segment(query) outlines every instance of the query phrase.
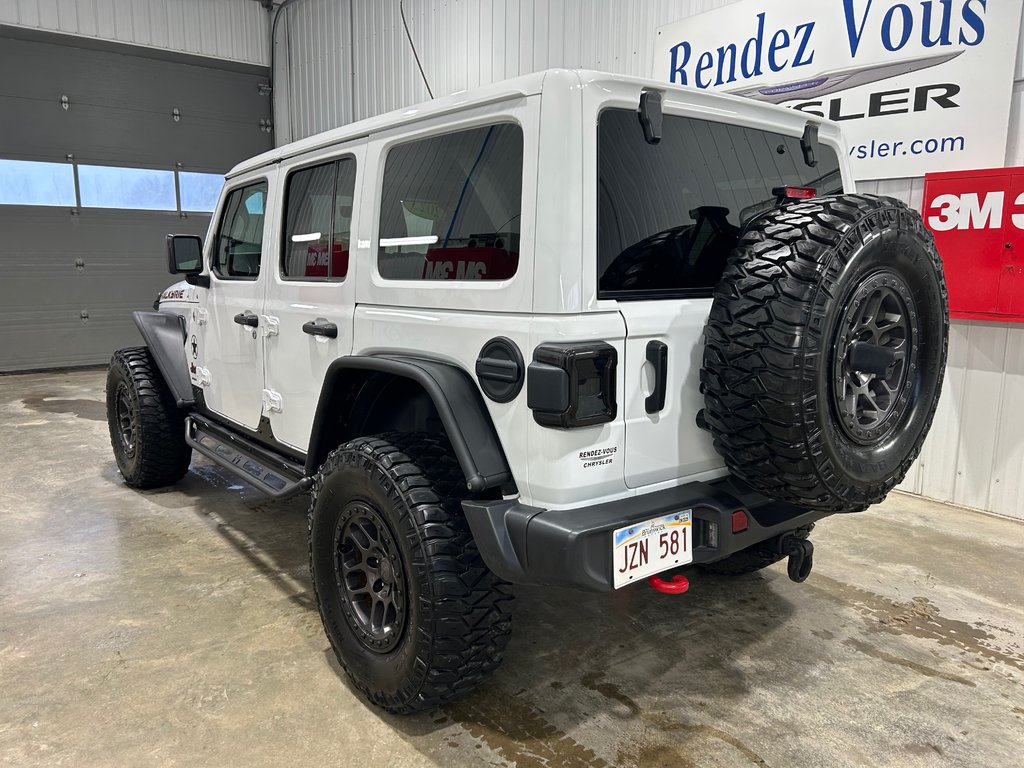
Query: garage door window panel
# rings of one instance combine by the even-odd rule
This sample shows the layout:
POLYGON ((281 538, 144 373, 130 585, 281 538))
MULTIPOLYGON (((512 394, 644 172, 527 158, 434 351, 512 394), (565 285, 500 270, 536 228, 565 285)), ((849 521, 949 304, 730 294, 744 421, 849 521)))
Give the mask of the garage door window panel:
POLYGON ((178 207, 176 196, 174 171, 110 166, 78 165, 78 174, 82 207, 146 210, 176 211, 178 207))
POLYGON ((227 196, 215 239, 213 257, 212 271, 221 279, 255 280, 259 274, 261 263, 267 183, 265 181, 232 190, 227 196))
POLYGON ((224 181, 223 175, 209 173, 187 172, 178 172, 178 178, 182 211, 192 212, 211 213, 215 210, 217 201, 224 181))
POLYGON ((381 276, 388 279, 427 280, 501 280, 513 277, 518 267, 523 163, 523 132, 517 124, 502 123, 423 139, 393 147, 387 154, 383 179, 379 236, 378 267, 381 276))
POLYGON ((4 159, 0 159, 0 204, 9 205, 76 206, 74 173, 74 168, 71 164, 4 159))
POLYGON ((598 165, 598 261, 600 298, 643 299, 710 296, 724 269, 727 256, 736 245, 742 228, 753 218, 778 204, 772 188, 784 186, 811 187, 820 195, 842 192, 838 158, 831 146, 819 145, 817 166, 811 167, 804 162, 799 138, 746 127, 668 115, 664 119, 662 140, 656 145, 647 144, 637 123, 635 110, 608 109, 599 118, 598 165))
POLYGON ((289 176, 286 186, 286 205, 283 250, 281 269, 283 278, 307 281, 341 281, 346 277, 348 269, 350 225, 355 176, 355 161, 351 157, 295 171, 289 176))

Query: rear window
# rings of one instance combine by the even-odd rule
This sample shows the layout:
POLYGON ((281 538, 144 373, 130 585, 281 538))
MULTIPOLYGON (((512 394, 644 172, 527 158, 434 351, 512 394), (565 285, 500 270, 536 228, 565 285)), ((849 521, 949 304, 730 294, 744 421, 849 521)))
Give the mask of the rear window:
POLYGON ((709 296, 722 274, 728 254, 735 247, 742 227, 756 215, 774 206, 773 187, 786 186, 814 187, 819 195, 843 191, 836 151, 820 143, 815 168, 804 163, 799 138, 750 128, 665 114, 662 139, 657 145, 646 144, 636 111, 610 108, 599 117, 598 156, 598 260, 599 298, 637 299, 709 296))
POLYGON ((513 277, 518 267, 522 186, 523 136, 519 125, 498 124, 418 140, 392 148, 387 154, 383 179, 378 260, 379 272, 383 278, 414 280, 501 280, 513 277))

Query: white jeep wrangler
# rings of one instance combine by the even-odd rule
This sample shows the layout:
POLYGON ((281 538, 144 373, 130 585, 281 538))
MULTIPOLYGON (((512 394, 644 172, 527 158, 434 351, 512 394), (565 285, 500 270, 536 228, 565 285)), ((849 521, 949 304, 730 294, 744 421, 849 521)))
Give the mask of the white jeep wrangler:
POLYGON ((129 486, 149 488, 173 484, 187 472, 193 449, 275 498, 311 490, 309 541, 312 578, 326 634, 355 686, 375 703, 397 713, 432 707, 471 689, 498 665, 510 633, 511 582, 612 590, 647 580, 664 591, 685 590, 684 576, 661 577, 687 564, 726 574, 752 571, 789 557, 789 576, 801 582, 811 569, 810 531, 816 519, 878 503, 904 477, 930 426, 943 375, 948 326, 942 265, 918 215, 893 199, 855 194, 837 124, 748 100, 594 72, 552 69, 314 135, 243 162, 229 173, 207 238, 168 236, 169 270, 186 278, 160 296, 156 310, 133 315, 147 345, 115 353, 106 385, 110 434, 118 466, 129 486))

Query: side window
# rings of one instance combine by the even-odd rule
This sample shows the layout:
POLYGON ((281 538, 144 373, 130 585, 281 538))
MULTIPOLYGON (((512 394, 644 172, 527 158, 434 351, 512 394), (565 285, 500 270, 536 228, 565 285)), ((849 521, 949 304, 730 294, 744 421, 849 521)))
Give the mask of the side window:
POLYGON ((776 205, 773 188, 784 186, 813 187, 820 196, 843 191, 836 151, 822 142, 815 168, 804 163, 799 138, 746 127, 670 115, 665 115, 662 140, 656 145, 646 144, 633 110, 609 109, 600 114, 598 128, 598 273, 600 298, 633 299, 677 298, 687 296, 710 296, 741 233, 751 219, 776 205))
POLYGON ((251 185, 232 190, 227 196, 215 238, 212 269, 218 277, 232 279, 254 279, 259 275, 262 252, 263 230, 267 189, 267 183, 262 181, 251 185))
POLYGON ((312 281, 344 279, 348 272, 350 224, 355 180, 355 161, 351 157, 296 171, 289 176, 286 185, 286 203, 283 252, 281 269, 283 278, 312 281))
POLYGON ((383 179, 379 236, 378 267, 381 276, 388 279, 427 280, 501 280, 511 278, 518 269, 523 159, 523 132, 518 125, 503 123, 422 139, 391 148, 387 154, 383 179))

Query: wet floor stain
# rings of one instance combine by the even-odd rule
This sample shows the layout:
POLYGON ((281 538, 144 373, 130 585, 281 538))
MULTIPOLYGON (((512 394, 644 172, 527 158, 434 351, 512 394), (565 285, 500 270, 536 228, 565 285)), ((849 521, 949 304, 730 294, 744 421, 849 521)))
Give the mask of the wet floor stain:
POLYGON ((909 602, 898 602, 861 588, 840 582, 819 574, 815 579, 805 582, 810 586, 844 602, 858 611, 871 630, 912 636, 934 641, 941 645, 954 647, 992 662, 1000 663, 1024 672, 1024 654, 1000 646, 994 635, 970 623, 942 616, 937 606, 924 597, 913 597, 909 602))
POLYGON ((475 737, 480 739, 504 759, 520 768, 549 768, 556 766, 567 768, 611 768, 609 763, 547 721, 539 710, 510 696, 494 695, 494 691, 476 693, 446 706, 443 711, 475 737))
MULTIPOLYGON (((634 716, 638 717, 664 734, 686 733, 688 745, 699 745, 699 736, 732 746, 753 766, 768 766, 767 762, 751 748, 733 735, 717 727, 698 723, 688 723, 676 720, 663 713, 645 712, 636 701, 623 692, 613 683, 604 679, 604 672, 591 672, 581 677, 580 684, 612 701, 622 704, 634 716)), ((663 765, 679 768, 685 768, 699 764, 672 745, 660 745, 645 742, 620 751, 616 764, 648 768, 663 765)), ((695 746, 694 752, 700 748, 695 746)))
POLYGON ((72 414, 78 418, 95 421, 106 421, 106 406, 103 401, 88 399, 64 399, 45 396, 36 396, 22 399, 22 404, 27 408, 41 412, 59 414, 72 414))
POLYGON ((888 663, 903 667, 926 676, 950 681, 971 687, 976 687, 976 683, 958 675, 941 671, 883 651, 865 642, 851 638, 844 641, 844 645, 852 648, 864 654, 888 663))

